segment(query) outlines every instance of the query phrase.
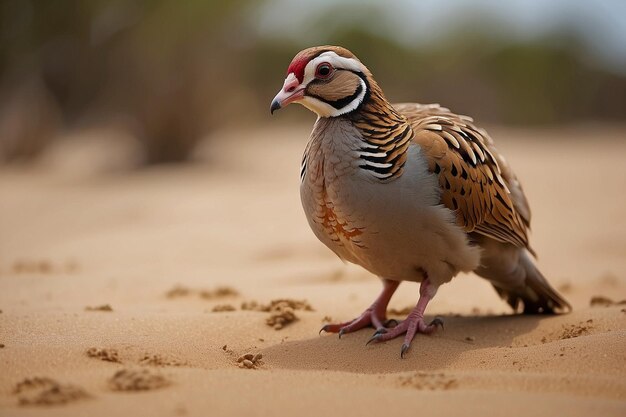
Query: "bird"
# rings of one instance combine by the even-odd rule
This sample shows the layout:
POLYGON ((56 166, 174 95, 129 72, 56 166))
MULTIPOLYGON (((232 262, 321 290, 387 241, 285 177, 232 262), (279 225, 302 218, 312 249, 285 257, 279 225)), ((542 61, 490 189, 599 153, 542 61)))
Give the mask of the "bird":
POLYGON ((320 331, 343 335, 371 326, 376 330, 367 343, 387 341, 404 335, 400 356, 404 357, 417 333, 430 334, 444 325, 440 316, 427 323, 424 317, 426 308, 440 287, 461 272, 472 272, 489 281, 499 295, 517 312, 528 314, 552 314, 571 311, 571 306, 548 282, 534 262, 536 255, 529 243, 530 207, 520 182, 485 130, 475 125, 472 117, 456 114, 438 104, 390 103, 368 68, 349 49, 330 45, 307 48, 297 53, 289 65, 283 85, 271 103, 271 113, 296 102, 317 114, 317 118, 300 164, 300 197, 307 220, 316 237, 344 261, 359 265, 379 278, 383 286, 381 293, 361 315, 350 321, 325 325, 320 331), (418 301, 404 321, 387 321, 386 312, 391 298, 402 281, 420 282, 418 301))

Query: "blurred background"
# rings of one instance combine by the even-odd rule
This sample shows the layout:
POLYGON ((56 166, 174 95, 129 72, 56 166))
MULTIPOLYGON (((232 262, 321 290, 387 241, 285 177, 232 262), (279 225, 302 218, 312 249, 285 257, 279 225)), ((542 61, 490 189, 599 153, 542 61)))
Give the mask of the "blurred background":
MULTIPOLYGON (((371 69, 391 101, 439 102, 459 113, 470 114, 481 123, 520 126, 547 126, 595 122, 620 123, 626 120, 626 1, 526 0, 387 1, 363 0, 310 2, 305 0, 227 1, 193 0, 182 2, 159 0, 0 0, 0 161, 4 163, 35 161, 51 144, 68 137, 80 138, 80 132, 101 132, 100 137, 115 137, 134 150, 132 162, 136 166, 189 161, 203 139, 220 140, 211 133, 232 127, 256 129, 269 125, 269 102, 282 85, 287 65, 298 50, 317 44, 339 44, 352 50, 371 69)), ((311 115, 303 110, 281 113, 282 121, 311 123, 311 115)))

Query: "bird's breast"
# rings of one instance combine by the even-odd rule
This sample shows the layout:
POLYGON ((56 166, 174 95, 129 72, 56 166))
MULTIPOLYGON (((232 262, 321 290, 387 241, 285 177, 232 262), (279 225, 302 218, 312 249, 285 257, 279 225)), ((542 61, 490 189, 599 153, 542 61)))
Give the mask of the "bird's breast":
POLYGON ((325 121, 324 125, 315 127, 303 158, 302 168, 301 199, 309 224, 318 238, 342 258, 355 263, 354 252, 363 247, 362 236, 372 229, 362 209, 362 187, 358 165, 358 155, 355 150, 359 139, 357 130, 348 125, 334 121, 325 121))
POLYGON ((391 181, 384 181, 373 176, 368 170, 362 169, 358 149, 348 127, 343 126, 341 130, 333 129, 333 136, 328 136, 329 130, 319 131, 314 130, 303 159, 303 173, 301 187, 301 199, 308 222, 316 236, 342 259, 360 265, 376 275, 399 280, 420 280, 423 276, 419 271, 446 271, 438 274, 445 280, 452 276, 452 271, 466 267, 456 267, 456 259, 450 259, 456 253, 462 253, 467 245, 465 235, 455 224, 452 213, 438 204, 440 199, 436 177, 427 171, 427 162, 418 145, 411 145, 407 152, 407 162, 402 174, 391 181))

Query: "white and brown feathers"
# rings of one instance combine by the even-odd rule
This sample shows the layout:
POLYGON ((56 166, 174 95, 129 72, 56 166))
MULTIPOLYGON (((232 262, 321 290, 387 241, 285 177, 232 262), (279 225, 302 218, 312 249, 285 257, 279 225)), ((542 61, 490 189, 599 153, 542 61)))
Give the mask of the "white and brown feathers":
MULTIPOLYGON (((374 171, 381 180, 388 180, 400 175, 406 160, 406 150, 411 141, 419 144, 429 162, 429 170, 438 176, 441 189, 441 203, 456 213, 458 224, 467 232, 477 232, 502 242, 507 242, 520 247, 529 247, 527 231, 530 223, 530 209, 519 182, 484 130, 476 128, 469 117, 457 115, 438 105, 423 105, 411 103, 388 105, 379 88, 373 88, 368 101, 353 117, 354 124, 362 133, 365 145, 362 156, 364 160, 362 168, 374 171)), ((370 85, 378 86, 370 81, 370 85)))
MULTIPOLYGON (((288 69, 284 87, 272 101, 271 111, 293 102, 299 102, 319 115, 316 126, 328 124, 319 119, 335 119, 340 122, 342 131, 354 130, 356 134, 348 148, 351 154, 332 154, 333 159, 356 158, 358 169, 369 174, 378 183, 418 184, 426 174, 419 167, 421 162, 436 179, 439 186, 439 203, 455 214, 456 224, 469 239, 461 252, 470 253, 474 244, 482 249, 480 265, 473 267, 478 274, 490 280, 498 292, 515 308, 522 300, 525 312, 552 312, 558 309, 570 309, 569 305, 548 283, 528 255, 534 253, 529 246, 530 209, 520 183, 485 131, 476 127, 471 118, 455 114, 440 106, 409 103, 391 105, 367 68, 348 50, 333 45, 306 49, 296 55, 288 69)), ((407 207, 395 209, 385 208, 365 214, 367 222, 386 217, 393 217, 407 207)), ((464 268, 446 261, 446 252, 434 250, 429 254, 450 265, 449 279, 464 268)), ((346 195, 351 196, 375 190, 365 184, 352 182, 346 195)), ((399 259, 382 250, 379 255, 361 253, 360 257, 388 256, 387 265, 391 268, 399 259)), ((304 155, 301 174, 304 183, 311 150, 310 143, 304 155)), ((360 240, 377 239, 381 236, 369 236, 366 228, 358 227, 360 240)), ((399 218, 392 228, 410 224, 410 218, 399 218)), ((339 201, 350 213, 355 208, 350 201, 339 201)), ((393 239, 386 241, 386 245, 398 245, 393 239)), ((323 200, 322 207, 336 203, 323 200)), ((447 226, 432 224, 431 230, 447 226)), ((325 141, 333 148, 333 137, 325 141)), ((395 196, 386 195, 393 205, 395 196)), ((312 136, 324 133, 314 129, 312 136)), ((458 251, 450 246, 447 253, 458 251)), ((305 185, 303 194, 310 192, 305 185)), ((422 244, 412 241, 416 248, 422 244)))
POLYGON ((407 118, 414 132, 413 140, 420 145, 428 159, 430 171, 438 175, 443 205, 456 212, 458 224, 467 232, 477 232, 502 242, 507 242, 520 247, 528 247, 528 237, 527 232, 530 222, 530 210, 525 196, 517 179, 495 148, 492 141, 485 131, 474 126, 471 118, 454 114, 447 109, 434 105, 399 104, 393 106, 407 118))

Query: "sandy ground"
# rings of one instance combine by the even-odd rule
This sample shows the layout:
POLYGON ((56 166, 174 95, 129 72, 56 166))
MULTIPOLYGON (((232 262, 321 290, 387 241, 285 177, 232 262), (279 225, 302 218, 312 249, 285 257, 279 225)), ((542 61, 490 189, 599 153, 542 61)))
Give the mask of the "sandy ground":
MULTIPOLYGON (((125 169, 124 147, 103 133, 79 142, 70 140, 58 144, 37 167, 0 168, 0 416, 149 415, 154 416, 335 415, 549 416, 626 416, 626 305, 590 306, 593 296, 603 296, 617 302, 626 299, 626 143, 624 130, 586 127, 533 131, 491 129, 494 137, 522 180, 534 211, 532 240, 542 271, 575 307, 571 314, 549 317, 514 316, 486 282, 466 274, 443 286, 427 312, 444 316, 445 330, 432 336, 417 335, 405 360, 399 359, 401 340, 364 346, 372 331, 361 331, 341 338, 317 333, 326 320, 346 320, 359 314, 378 294, 380 283, 361 269, 340 263, 311 233, 301 211, 298 192, 298 169, 309 126, 256 133, 252 131, 226 132, 199 152, 199 162, 183 167, 165 167, 136 171, 125 169), (263 306, 276 299, 303 300, 307 303, 284 302, 268 312, 263 306), (263 354, 245 363, 237 361, 245 353, 263 354), (280 329, 282 319, 298 318, 280 329)), ((416 303, 418 285, 405 282, 390 305, 400 310, 416 303)))

